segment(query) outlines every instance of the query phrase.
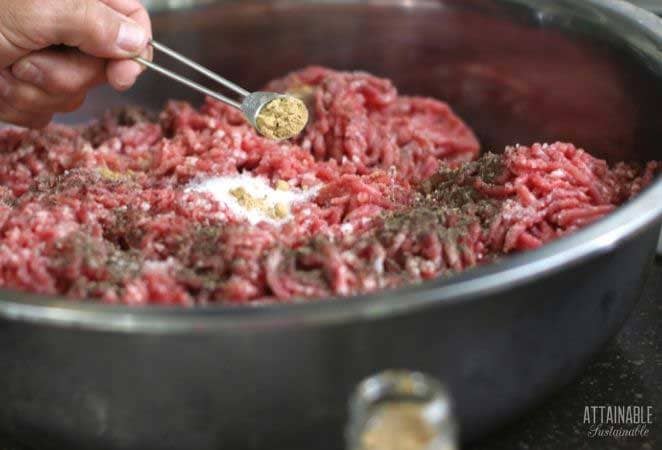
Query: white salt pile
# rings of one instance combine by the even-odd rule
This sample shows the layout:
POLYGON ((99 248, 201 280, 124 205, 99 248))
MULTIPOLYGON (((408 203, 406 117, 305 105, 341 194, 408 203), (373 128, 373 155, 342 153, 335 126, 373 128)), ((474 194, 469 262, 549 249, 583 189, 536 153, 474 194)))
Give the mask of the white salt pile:
POLYGON ((287 222, 291 217, 291 209, 294 205, 310 198, 316 194, 317 189, 303 190, 291 187, 286 181, 278 180, 275 187, 271 186, 268 179, 247 174, 239 174, 209 178, 190 186, 187 190, 199 192, 209 192, 215 200, 226 206, 236 218, 246 220, 253 225, 263 221, 277 224, 287 222))

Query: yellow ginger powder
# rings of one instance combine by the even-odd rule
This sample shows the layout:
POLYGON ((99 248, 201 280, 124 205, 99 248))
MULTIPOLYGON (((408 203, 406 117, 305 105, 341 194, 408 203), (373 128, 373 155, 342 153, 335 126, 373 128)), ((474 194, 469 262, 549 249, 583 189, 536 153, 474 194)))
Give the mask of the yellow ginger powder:
POLYGON ((309 117, 308 110, 304 102, 296 97, 288 96, 283 96, 275 99, 263 106, 256 119, 256 127, 259 133, 268 138, 276 140, 289 139, 299 134, 306 127, 309 117))

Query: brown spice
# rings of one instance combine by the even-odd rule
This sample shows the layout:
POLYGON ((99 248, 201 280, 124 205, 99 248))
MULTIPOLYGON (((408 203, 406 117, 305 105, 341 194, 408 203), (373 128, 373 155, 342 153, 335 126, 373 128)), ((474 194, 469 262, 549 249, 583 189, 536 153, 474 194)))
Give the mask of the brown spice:
POLYGON ((289 191, 290 187, 289 183, 283 180, 278 180, 276 183, 276 189, 280 191, 289 191))
POLYGON ((106 167, 102 167, 98 169, 97 170, 97 171, 102 178, 106 180, 113 181, 118 181, 122 180, 127 176, 121 172, 117 172, 110 169, 106 167))
POLYGON ((269 203, 266 198, 259 198, 252 195, 243 187, 239 187, 229 191, 231 195, 235 197, 241 206, 249 210, 256 209, 274 219, 282 219, 288 216, 290 212, 288 205, 284 203, 280 202, 274 205, 269 203))
POLYGON ((305 127, 308 121, 309 116, 307 107, 303 101, 293 96, 282 96, 271 101, 262 107, 256 119, 256 126, 258 131, 265 137, 276 140, 289 139, 299 134, 305 127))
POLYGON ((230 190, 230 194, 236 198, 240 205, 247 209, 257 209, 264 212, 268 210, 269 206, 264 198, 255 197, 248 192, 244 187, 238 187, 230 190))
POLYGON ((275 217, 275 218, 280 219, 287 217, 289 213, 289 209, 287 205, 281 202, 279 202, 274 206, 274 210, 273 213, 275 217))

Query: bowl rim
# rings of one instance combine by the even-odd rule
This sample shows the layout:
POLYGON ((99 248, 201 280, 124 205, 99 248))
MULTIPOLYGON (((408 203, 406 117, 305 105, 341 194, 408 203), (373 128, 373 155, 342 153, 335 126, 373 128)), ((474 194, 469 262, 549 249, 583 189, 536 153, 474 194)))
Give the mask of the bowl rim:
MULTIPOLYGON (((155 306, 134 307, 86 302, 75 302, 58 296, 43 296, 0 288, 0 317, 9 320, 81 329, 133 333, 195 333, 212 332, 219 333, 253 332, 266 329, 272 330, 292 326, 318 326, 350 321, 375 320, 440 304, 447 305, 493 295, 569 268, 584 261, 610 252, 648 227, 658 223, 662 217, 662 179, 658 177, 653 183, 636 197, 607 216, 585 228, 533 251, 507 257, 498 262, 475 268, 449 278, 440 278, 396 289, 349 297, 321 299, 307 302, 250 306, 209 305, 192 308, 155 306)), ((657 58, 662 66, 662 21, 653 14, 621 0, 584 0, 581 7, 608 15, 615 20, 625 21, 629 27, 637 29, 638 33, 622 37, 627 40, 645 38, 645 43, 651 46, 645 53, 657 52, 657 58)), ((503 3, 524 4, 538 3, 537 0, 502 0, 503 3)), ((638 48, 642 42, 629 42, 638 48)))

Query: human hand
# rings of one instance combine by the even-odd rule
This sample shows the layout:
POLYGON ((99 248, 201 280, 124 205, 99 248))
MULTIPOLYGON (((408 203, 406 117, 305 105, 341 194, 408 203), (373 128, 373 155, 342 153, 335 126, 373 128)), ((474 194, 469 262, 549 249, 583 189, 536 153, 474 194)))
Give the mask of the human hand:
POLYGON ((116 89, 122 91, 132 86, 143 68, 129 58, 141 54, 150 58, 148 43, 151 36, 151 26, 148 14, 138 0, 7 0, 2 2, 2 13, 0 17, 0 121, 33 128, 40 128, 48 124, 55 113, 73 111, 82 104, 89 89, 107 81, 116 89))

